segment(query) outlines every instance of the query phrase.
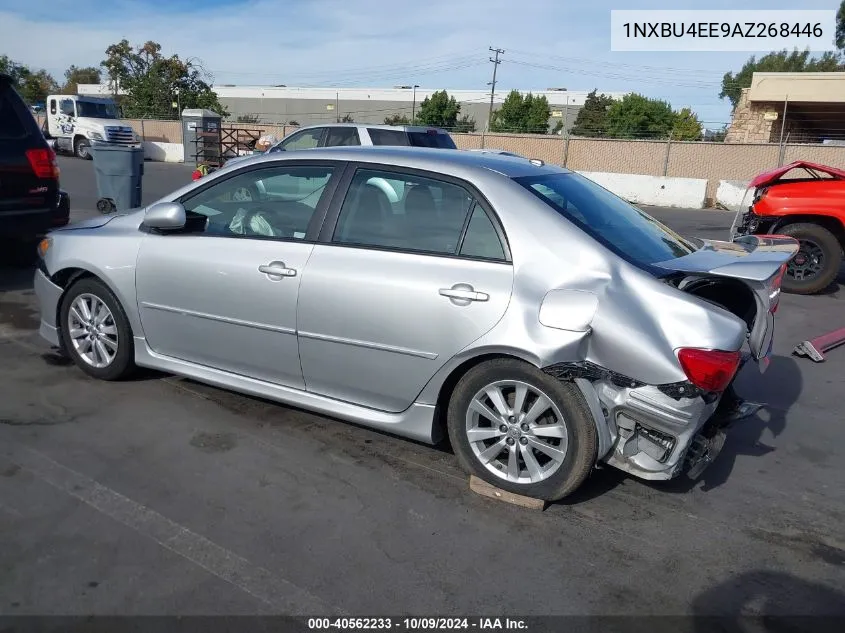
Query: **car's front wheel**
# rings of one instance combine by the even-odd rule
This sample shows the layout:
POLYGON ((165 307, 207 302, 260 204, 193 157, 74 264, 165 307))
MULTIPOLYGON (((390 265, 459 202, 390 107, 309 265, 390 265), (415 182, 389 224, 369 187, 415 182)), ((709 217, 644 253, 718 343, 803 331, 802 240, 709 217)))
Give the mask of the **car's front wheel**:
POLYGON ((842 262, 842 246, 834 234, 823 226, 810 223, 796 223, 787 226, 777 232, 781 234, 791 236, 799 241, 799 250, 787 265, 787 270, 782 283, 782 289, 786 292, 796 294, 814 294, 825 289, 837 278, 842 262))
POLYGON ((76 157, 87 160, 89 160, 92 158, 90 150, 90 141, 82 137, 78 137, 74 142, 74 146, 73 147, 76 157))
POLYGON ((108 287, 100 281, 92 278, 84 278, 73 284, 63 297, 60 308, 60 322, 63 347, 79 368, 92 377, 104 380, 116 380, 127 377, 134 370, 133 343, 131 328, 125 313, 117 299, 108 287))
POLYGON ((594 465, 597 441, 596 430, 587 403, 575 385, 558 381, 529 364, 515 359, 496 359, 482 363, 468 371, 457 384, 449 402, 447 422, 450 439, 458 460, 466 471, 502 489, 518 494, 548 501, 558 500, 574 492, 584 481, 594 465))

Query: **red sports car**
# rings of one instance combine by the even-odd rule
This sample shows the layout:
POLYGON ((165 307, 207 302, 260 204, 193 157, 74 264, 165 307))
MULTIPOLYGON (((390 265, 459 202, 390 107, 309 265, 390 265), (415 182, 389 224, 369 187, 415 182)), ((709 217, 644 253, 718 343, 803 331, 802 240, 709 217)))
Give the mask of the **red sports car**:
POLYGON ((804 161, 797 161, 756 176, 749 184, 748 191, 731 229, 731 238, 749 234, 778 234, 792 236, 800 242, 799 250, 789 263, 782 285, 783 291, 798 294, 814 294, 823 290, 836 280, 840 272, 845 244, 845 170, 804 161), (750 206, 745 206, 748 194, 754 192, 750 206))

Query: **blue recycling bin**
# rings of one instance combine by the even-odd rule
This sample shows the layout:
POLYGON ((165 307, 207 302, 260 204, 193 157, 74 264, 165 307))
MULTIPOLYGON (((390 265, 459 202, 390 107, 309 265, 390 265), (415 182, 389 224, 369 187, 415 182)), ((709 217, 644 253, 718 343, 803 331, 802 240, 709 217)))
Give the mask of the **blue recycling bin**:
POLYGON ((142 181, 144 169, 144 151, 141 145, 126 145, 96 144, 89 147, 93 159, 98 195, 97 209, 104 213, 115 211, 125 211, 141 206, 142 192, 142 181))

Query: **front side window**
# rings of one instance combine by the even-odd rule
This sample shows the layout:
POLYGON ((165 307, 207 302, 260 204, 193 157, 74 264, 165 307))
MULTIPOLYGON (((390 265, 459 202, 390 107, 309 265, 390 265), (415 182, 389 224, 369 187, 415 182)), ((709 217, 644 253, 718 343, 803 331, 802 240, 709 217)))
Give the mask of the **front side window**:
POLYGON ((359 146, 360 142, 357 129, 353 127, 340 127, 338 128, 329 128, 325 144, 326 147, 343 146, 359 146))
POLYGON ((362 169, 356 172, 342 205, 332 241, 336 243, 369 246, 410 251, 456 255, 467 215, 474 202, 472 195, 462 187, 451 183, 410 174, 362 169))
POLYGON ((292 150, 309 149, 317 147, 323 134, 324 128, 315 128, 298 132, 293 135, 279 144, 278 148, 288 151, 292 150))
POLYGON ((80 117, 85 117, 107 119, 115 119, 119 118, 119 113, 115 104, 108 102, 97 102, 77 101, 77 109, 80 117))
POLYGON ((287 239, 299 240, 305 239, 308 228, 317 206, 324 196, 333 168, 328 166, 290 166, 286 165, 246 171, 214 184, 195 194, 190 194, 181 201, 188 215, 188 225, 190 230, 218 236, 287 239))
POLYGON ((573 173, 556 173, 521 177, 513 179, 518 183, 605 246, 625 259, 635 264, 645 266, 685 256, 697 250, 695 246, 678 234, 649 215, 583 176, 573 173))
POLYGON ((69 99, 65 99, 60 102, 60 109, 62 114, 72 117, 75 116, 75 113, 73 101, 69 99))

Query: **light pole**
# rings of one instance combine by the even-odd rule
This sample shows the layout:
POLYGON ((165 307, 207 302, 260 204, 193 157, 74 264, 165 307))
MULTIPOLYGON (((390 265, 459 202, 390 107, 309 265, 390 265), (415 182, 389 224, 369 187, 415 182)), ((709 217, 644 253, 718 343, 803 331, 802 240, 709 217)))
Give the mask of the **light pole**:
POLYGON ((411 87, 413 88, 412 111, 412 115, 411 122, 413 124, 415 120, 415 111, 416 93, 416 89, 421 86, 415 84, 411 87))

